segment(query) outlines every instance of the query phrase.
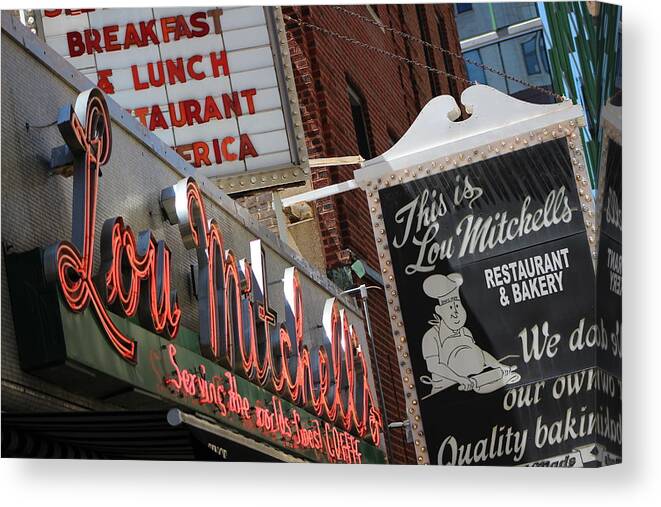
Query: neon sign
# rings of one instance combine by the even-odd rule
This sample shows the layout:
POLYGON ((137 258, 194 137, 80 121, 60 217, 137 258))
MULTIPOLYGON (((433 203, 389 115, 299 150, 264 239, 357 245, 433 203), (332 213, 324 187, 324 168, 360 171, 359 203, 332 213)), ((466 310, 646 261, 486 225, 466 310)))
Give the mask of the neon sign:
POLYGON ((174 374, 164 379, 165 384, 182 395, 195 399, 202 405, 213 405, 221 415, 236 414, 243 419, 253 419, 265 431, 275 431, 303 446, 320 450, 322 442, 330 459, 356 461, 357 443, 329 423, 372 441, 378 446, 383 423, 369 387, 366 359, 360 347, 358 334, 334 298, 326 300, 322 319, 323 342, 315 347, 304 343, 304 306, 298 272, 295 267, 286 268, 283 278, 285 302, 284 318, 280 319, 270 306, 265 266, 266 255, 259 239, 250 242, 250 260, 240 259, 230 250, 225 249, 222 232, 216 220, 208 217, 201 191, 193 178, 186 178, 161 192, 161 205, 170 223, 178 225, 184 246, 196 252, 198 276, 199 346, 206 359, 227 368, 226 378, 207 379, 203 364, 194 373, 177 365, 175 340, 179 329, 182 311, 171 283, 171 253, 164 241, 157 240, 149 230, 135 235, 120 217, 110 218, 103 223, 100 244, 100 270, 93 276, 96 212, 100 170, 109 160, 112 142, 110 118, 103 94, 96 88, 79 95, 74 108, 64 107, 58 119, 58 127, 74 158, 73 240, 48 247, 44 256, 45 273, 49 280, 57 283, 66 305, 75 313, 90 307, 114 350, 126 361, 136 364, 138 342, 115 326, 109 311, 128 317, 138 316, 141 326, 170 340, 168 352, 174 374), (237 391, 234 372, 274 393, 272 408, 254 407, 237 391), (288 415, 278 413, 278 397, 282 397, 326 420, 323 425, 303 429, 296 411, 288 415))
POLYGON ((173 374, 165 379, 165 383, 172 391, 190 399, 195 399, 201 406, 210 405, 223 417, 232 414, 240 418, 244 423, 253 425, 262 432, 296 449, 307 449, 324 453, 328 462, 361 463, 362 459, 358 439, 326 422, 322 423, 317 419, 313 419, 305 426, 300 413, 295 407, 287 413, 283 407, 282 399, 274 395, 270 398, 270 403, 258 402, 252 405, 249 398, 241 395, 237 386, 236 376, 230 371, 225 371, 223 378, 215 374, 211 379, 207 378, 207 371, 204 365, 200 364, 195 371, 180 367, 176 360, 177 351, 176 346, 171 343, 166 348, 173 374))
POLYGON ((114 324, 103 301, 127 317, 136 316, 142 292, 150 313, 151 322, 147 323, 154 331, 169 338, 175 338, 178 329, 181 313, 175 294, 170 289, 170 253, 163 241, 157 242, 149 232, 141 234, 137 241, 130 228, 125 227, 121 218, 105 221, 102 234, 101 278, 100 285, 105 287, 105 298, 95 284, 93 274, 96 210, 100 169, 110 158, 112 142, 110 119, 105 99, 97 88, 80 94, 73 109, 70 105, 62 109, 58 119, 58 127, 74 157, 74 196, 72 234, 73 242, 63 241, 47 249, 44 256, 44 267, 47 278, 58 282, 65 300, 72 311, 79 312, 91 305, 111 344, 124 359, 135 362, 137 344, 114 324), (130 270, 128 285, 121 270, 122 266, 128 266, 130 270))

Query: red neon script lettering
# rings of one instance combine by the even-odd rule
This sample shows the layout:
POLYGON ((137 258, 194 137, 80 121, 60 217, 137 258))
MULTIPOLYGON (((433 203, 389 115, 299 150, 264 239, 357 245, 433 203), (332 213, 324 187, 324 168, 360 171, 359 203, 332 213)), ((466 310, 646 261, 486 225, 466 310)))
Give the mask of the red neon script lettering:
MULTIPOLYGON (((47 249, 44 255, 44 266, 47 279, 58 282, 66 303, 73 312, 81 312, 90 304, 110 343, 123 358, 131 362, 136 362, 137 344, 115 325, 93 280, 94 246, 99 170, 110 158, 112 142, 110 118, 105 100, 99 89, 91 89, 79 95, 74 108, 67 107, 60 112, 58 127, 74 158, 74 193, 72 242, 63 241, 47 249)), ((181 313, 176 297, 170 286, 170 253, 163 243, 155 241, 150 232, 143 233, 137 242, 130 229, 125 228, 120 218, 107 220, 104 225, 102 261, 102 280, 105 284, 107 303, 116 303, 126 316, 134 316, 138 308, 140 287, 143 282, 148 286, 148 298, 151 317, 148 327, 173 339, 178 329, 181 313), (124 287, 123 269, 126 265, 130 268, 128 288, 124 287)))
POLYGON ((326 302, 323 319, 324 341, 321 346, 312 348, 304 343, 304 318, 303 297, 296 267, 286 268, 283 279, 285 306, 284 318, 279 323, 277 316, 269 306, 264 253, 259 240, 251 242, 251 263, 244 259, 237 261, 231 250, 225 251, 222 233, 216 221, 208 218, 201 192, 194 179, 186 178, 161 192, 161 205, 170 223, 178 225, 185 247, 196 251, 198 262, 198 290, 200 333, 200 349, 206 358, 240 374, 300 406, 312 409, 316 414, 363 437, 369 435, 377 446, 383 423, 369 387, 366 359, 360 349, 358 334, 333 297, 326 302))
POLYGON ((197 398, 200 405, 214 405, 222 417, 229 413, 225 403, 226 391, 221 379, 216 376, 209 381, 206 377, 206 369, 204 365, 199 366, 199 373, 192 373, 187 369, 180 368, 176 360, 176 347, 170 343, 167 347, 170 364, 173 369, 173 376, 165 379, 165 384, 170 387, 173 391, 191 397, 197 398))

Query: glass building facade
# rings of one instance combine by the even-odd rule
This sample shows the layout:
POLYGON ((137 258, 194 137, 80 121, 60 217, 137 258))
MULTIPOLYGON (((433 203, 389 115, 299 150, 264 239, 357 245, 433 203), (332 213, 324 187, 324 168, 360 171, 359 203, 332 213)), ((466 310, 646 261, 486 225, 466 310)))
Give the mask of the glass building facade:
POLYGON ((542 88, 550 91, 552 89, 551 78, 541 22, 536 4, 532 2, 517 3, 463 3, 455 4, 456 20, 469 79, 493 87, 518 98, 537 103, 548 103, 554 101, 554 97, 536 88, 542 88), (518 81, 504 77, 504 73, 517 78, 533 86, 528 86, 518 81))

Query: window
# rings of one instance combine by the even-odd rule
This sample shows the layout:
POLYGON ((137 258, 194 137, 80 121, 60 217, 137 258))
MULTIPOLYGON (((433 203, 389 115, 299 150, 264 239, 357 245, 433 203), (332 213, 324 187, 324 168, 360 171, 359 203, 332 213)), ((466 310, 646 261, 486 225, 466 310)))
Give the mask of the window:
POLYGON ((495 30, 495 25, 493 21, 492 11, 492 7, 490 3, 476 3, 474 4, 455 4, 455 18, 458 33, 460 40, 464 40, 488 33, 495 30), (461 5, 466 5, 470 8, 462 8, 461 5))
POLYGON ((621 90, 622 86, 622 35, 621 30, 618 30, 617 48, 616 59, 615 90, 621 90))
POLYGON ((354 127, 359 153, 365 160, 372 158, 366 118, 366 113, 363 101, 359 94, 350 86, 348 88, 348 93, 354 127))
POLYGON ((535 2, 504 2, 502 3, 495 3, 491 4, 492 13, 495 24, 495 30, 506 27, 540 17, 535 2))
POLYGON ((538 32, 537 36, 538 46, 538 51, 541 56, 541 60, 543 68, 543 73, 549 74, 550 72, 549 66, 548 57, 546 50, 544 39, 542 32, 538 32))
POLYGON ((468 74, 468 79, 472 82, 477 82, 483 84, 487 84, 484 68, 478 66, 467 62, 470 61, 478 63, 483 64, 482 56, 478 48, 475 50, 465 52, 463 56, 465 57, 467 74, 468 74))
POLYGON ((372 5, 365 5, 366 8, 371 17, 379 24, 381 31, 385 33, 385 29, 383 27, 383 23, 379 16, 379 13, 378 4, 374 4, 372 5))
MULTIPOLYGON (((416 5, 416 10, 419 26, 421 38, 426 42, 430 44, 431 43, 426 14, 425 9, 426 9, 425 5, 420 5, 416 5)), ((431 93, 433 97, 440 95, 441 92, 438 73, 430 70, 428 72, 428 77, 430 84, 431 93)), ((436 67, 435 59, 430 47, 427 45, 423 45, 423 49, 426 65, 432 68, 436 67)))
POLYGON ((528 75, 535 75, 541 73, 540 62, 537 53, 537 36, 533 35, 531 38, 521 44, 522 51, 526 69, 528 75))
MULTIPOLYGON (((442 48, 446 50, 451 50, 447 34, 447 27, 444 18, 439 15, 437 19, 437 27, 442 48)), ((445 72, 455 76, 455 70, 452 56, 447 52, 443 51, 444 68, 445 72)), ((457 99, 459 99, 459 95, 457 85, 457 83, 453 77, 447 76, 450 94, 457 99)))
POLYGON ((389 145, 388 149, 389 149, 393 146, 400 140, 401 136, 397 135, 395 131, 389 128, 387 130, 389 145))
POLYGON ((505 93, 529 102, 542 104, 553 102, 553 97, 512 79, 508 79, 498 73, 503 73, 521 78, 532 83, 538 88, 552 89, 551 77, 548 71, 548 63, 542 30, 532 33, 528 33, 484 46, 463 53, 468 79, 486 84, 505 93), (484 65, 494 71, 484 69, 480 64, 484 65), (469 61, 476 62, 472 65, 469 61))

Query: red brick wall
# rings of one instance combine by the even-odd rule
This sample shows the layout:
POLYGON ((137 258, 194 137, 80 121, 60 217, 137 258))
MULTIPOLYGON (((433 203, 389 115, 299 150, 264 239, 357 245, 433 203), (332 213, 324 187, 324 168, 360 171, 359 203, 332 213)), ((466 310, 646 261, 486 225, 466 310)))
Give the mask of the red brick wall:
MULTIPOLYGON (((286 20, 291 56, 310 158, 357 155, 358 151, 347 90, 349 83, 361 96, 365 106, 372 157, 381 154, 391 146, 391 135, 400 138, 432 95, 428 70, 392 59, 286 20)), ((379 265, 365 193, 357 190, 315 202, 328 270, 342 265, 337 253, 349 248, 378 272, 379 265)), ((298 6, 282 8, 285 14, 351 37, 371 45, 422 63, 426 62, 423 46, 327 6, 298 6)), ((376 355, 371 351, 373 361, 378 361, 381 372, 387 419, 391 422, 406 420, 403 390, 383 292, 370 291, 369 307, 376 341, 376 355)), ((428 32, 434 45, 441 45, 437 21, 440 14, 452 52, 460 53, 452 4, 426 4, 418 14, 415 5, 372 5, 382 23, 421 38, 419 19, 428 24, 428 32)), ((313 169, 312 181, 315 188, 351 179, 355 166, 313 169)), ((392 461, 396 463, 415 463, 414 448, 405 442, 403 430, 391 430, 392 461)), ((449 83, 445 76, 439 75, 437 80, 444 94, 460 94, 464 87, 461 82, 449 83)), ((433 50, 435 67, 444 70, 447 60, 440 51, 433 50)), ((451 59, 455 72, 465 78, 465 71, 462 61, 451 59)), ((366 6, 346 6, 361 15, 372 18, 366 6)))

